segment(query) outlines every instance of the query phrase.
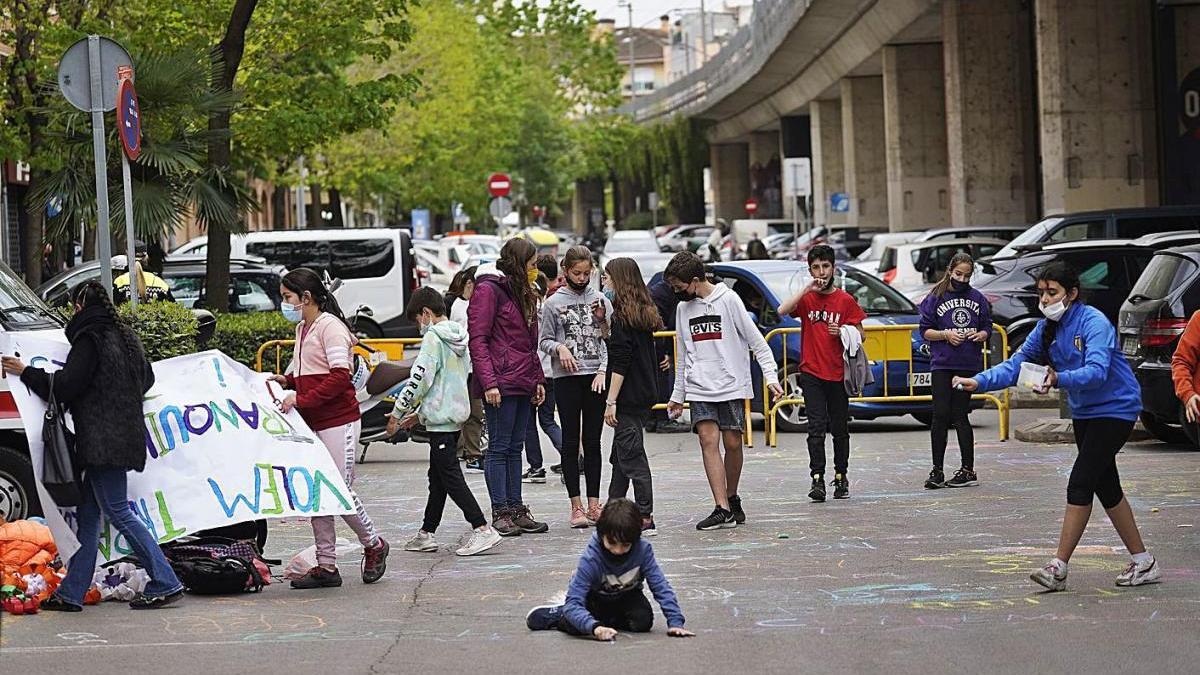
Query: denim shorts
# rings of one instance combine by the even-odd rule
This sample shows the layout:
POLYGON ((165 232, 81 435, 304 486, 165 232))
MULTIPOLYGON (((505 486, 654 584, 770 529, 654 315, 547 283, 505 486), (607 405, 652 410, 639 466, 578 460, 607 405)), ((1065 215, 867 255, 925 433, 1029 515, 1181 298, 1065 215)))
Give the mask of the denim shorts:
POLYGON ((718 402, 698 401, 689 401, 690 412, 694 432, 698 432, 697 427, 701 421, 715 421, 721 431, 743 431, 744 423, 744 399, 718 402))

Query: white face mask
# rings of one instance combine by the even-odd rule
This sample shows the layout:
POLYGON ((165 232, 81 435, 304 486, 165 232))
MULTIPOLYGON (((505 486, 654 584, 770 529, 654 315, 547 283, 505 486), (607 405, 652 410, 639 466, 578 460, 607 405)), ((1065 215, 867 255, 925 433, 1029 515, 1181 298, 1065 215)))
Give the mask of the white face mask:
POLYGON ((1067 306, 1065 305, 1063 299, 1059 301, 1048 305, 1041 306, 1041 311, 1049 320, 1056 321, 1060 320, 1067 310, 1067 306))

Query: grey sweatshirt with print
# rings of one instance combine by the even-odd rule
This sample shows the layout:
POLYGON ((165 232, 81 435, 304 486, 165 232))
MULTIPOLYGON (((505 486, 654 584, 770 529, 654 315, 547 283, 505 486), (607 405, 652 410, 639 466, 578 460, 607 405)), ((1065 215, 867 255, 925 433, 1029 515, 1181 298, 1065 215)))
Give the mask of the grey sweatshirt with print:
POLYGON ((565 284, 543 302, 539 330, 539 350, 551 357, 551 372, 549 376, 556 379, 569 376, 592 375, 607 370, 607 354, 606 339, 612 311, 611 302, 589 285, 582 293, 577 293, 565 284), (567 347, 578 364, 578 371, 571 372, 563 368, 559 355, 559 346, 567 347))

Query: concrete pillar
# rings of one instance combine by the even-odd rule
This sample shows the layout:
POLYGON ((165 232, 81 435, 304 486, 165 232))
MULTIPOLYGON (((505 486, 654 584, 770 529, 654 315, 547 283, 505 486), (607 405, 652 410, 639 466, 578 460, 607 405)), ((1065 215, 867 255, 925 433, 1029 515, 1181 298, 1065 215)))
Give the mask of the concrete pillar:
POLYGON ((921 230, 949 225, 949 208, 944 81, 942 47, 940 43, 886 45, 882 52, 887 175, 888 211, 891 231, 921 230))
POLYGON ((813 164, 813 185, 814 225, 846 224, 848 213, 831 211, 831 197, 834 193, 846 191, 846 176, 844 159, 842 105, 840 100, 816 100, 810 103, 811 137, 813 164))
POLYGON ((749 158, 751 194, 759 202, 759 209, 755 216, 759 218, 782 218, 782 200, 780 164, 780 133, 776 131, 764 131, 751 134, 749 146, 749 158))
MULTIPOLYGON (((809 115, 799 115, 797 116, 785 116, 780 118, 779 152, 784 161, 789 158, 812 158, 812 128, 809 115)), ((793 220, 793 213, 798 203, 798 199, 784 195, 782 199, 782 217, 786 220, 793 220)), ((802 224, 803 214, 797 210, 796 218, 797 224, 802 224)), ((841 169, 839 165, 839 180, 841 180, 841 169)), ((840 152, 840 136, 839 135, 838 148, 840 152)), ((838 132, 840 134, 840 116, 838 132)))
POLYGON ((946 124, 950 194, 950 223, 957 226, 1030 223, 1038 219, 1036 147, 1032 73, 1033 49, 1027 0, 947 0, 943 4, 946 124))
POLYGON ((605 197, 604 192, 604 183, 602 179, 577 180, 569 209, 569 221, 573 232, 580 235, 587 234, 594 217, 594 210, 599 209, 600 216, 595 218, 597 227, 603 228, 603 213, 605 197))
POLYGON ((1151 40, 1151 14, 1154 3, 1123 0, 1037 0, 1037 76, 1042 163, 1043 213, 1059 213, 1092 209, 1158 205, 1159 185, 1151 40))
POLYGON ((730 221, 748 217, 743 206, 750 195, 749 162, 749 147, 747 143, 710 144, 710 178, 713 195, 714 217, 730 221))
POLYGON ((847 222, 852 225, 886 229, 889 225, 887 195, 887 172, 884 148, 885 132, 882 76, 844 78, 840 84, 845 187, 849 195, 850 205, 847 222))

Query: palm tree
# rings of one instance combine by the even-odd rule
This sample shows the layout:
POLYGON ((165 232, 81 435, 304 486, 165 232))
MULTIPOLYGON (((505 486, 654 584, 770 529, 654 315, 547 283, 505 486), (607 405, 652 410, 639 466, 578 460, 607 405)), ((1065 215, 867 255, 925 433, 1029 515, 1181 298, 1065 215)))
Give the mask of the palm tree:
MULTIPOLYGON (((244 180, 230 172, 212 167, 206 161, 209 141, 219 133, 208 130, 210 115, 232 109, 238 98, 231 92, 214 87, 216 65, 208 54, 184 51, 168 53, 148 52, 134 57, 143 138, 140 157, 131 164, 133 219, 137 237, 153 242, 182 225, 189 213, 204 227, 218 224, 234 232, 243 230, 242 214, 258 208, 244 180)), ((88 239, 94 237, 96 216, 92 141, 88 114, 70 109, 60 97, 49 112, 54 124, 49 142, 57 146, 60 163, 32 195, 36 208, 44 208, 53 200, 61 211, 47 222, 47 240, 69 240, 81 222, 87 223, 88 239)), ((124 242, 124 220, 119 141, 114 113, 106 114, 110 227, 117 241, 124 242)))

